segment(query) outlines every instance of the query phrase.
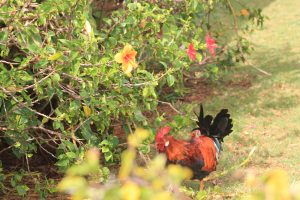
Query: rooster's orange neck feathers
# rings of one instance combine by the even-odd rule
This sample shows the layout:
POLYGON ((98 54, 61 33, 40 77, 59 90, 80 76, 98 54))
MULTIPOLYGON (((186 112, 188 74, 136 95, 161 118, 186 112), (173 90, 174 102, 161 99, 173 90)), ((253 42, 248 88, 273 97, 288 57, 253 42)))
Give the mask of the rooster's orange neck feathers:
POLYGON ((176 139, 171 136, 168 136, 167 139, 169 141, 169 145, 166 148, 166 153, 169 160, 174 162, 175 161, 183 160, 187 157, 188 149, 187 150, 188 143, 186 142, 180 141, 176 139))

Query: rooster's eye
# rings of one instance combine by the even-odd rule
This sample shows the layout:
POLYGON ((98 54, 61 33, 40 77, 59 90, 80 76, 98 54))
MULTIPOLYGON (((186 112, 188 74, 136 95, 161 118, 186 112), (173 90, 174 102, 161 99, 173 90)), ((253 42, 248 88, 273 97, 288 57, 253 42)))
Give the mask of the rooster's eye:
POLYGON ((169 145, 169 141, 166 141, 165 143, 165 147, 167 147, 169 145))

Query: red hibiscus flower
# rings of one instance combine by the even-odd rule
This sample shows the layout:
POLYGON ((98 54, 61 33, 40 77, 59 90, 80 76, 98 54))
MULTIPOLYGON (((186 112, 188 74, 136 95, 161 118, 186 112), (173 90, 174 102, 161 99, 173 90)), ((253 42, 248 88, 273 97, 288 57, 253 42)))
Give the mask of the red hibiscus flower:
POLYGON ((196 51, 194 47, 193 43, 190 43, 187 50, 187 53, 190 59, 193 61, 196 59, 196 51))
POLYGON ((206 46, 212 56, 215 56, 216 54, 215 50, 217 47, 217 46, 214 39, 211 38, 209 34, 207 34, 206 37, 206 46))

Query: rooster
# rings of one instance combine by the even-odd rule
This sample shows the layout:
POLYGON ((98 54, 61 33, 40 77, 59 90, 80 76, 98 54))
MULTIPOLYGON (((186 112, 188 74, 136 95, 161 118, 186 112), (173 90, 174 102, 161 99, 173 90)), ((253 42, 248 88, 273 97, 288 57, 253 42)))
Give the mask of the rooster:
POLYGON ((200 180, 200 190, 204 190, 204 184, 203 179, 207 176, 213 171, 215 171, 219 158, 220 153, 222 150, 222 143, 225 136, 229 135, 232 131, 232 120, 229 113, 228 114, 228 109, 222 109, 214 118, 210 115, 204 116, 203 106, 201 104, 200 108, 200 112, 197 117, 198 119, 197 123, 198 127, 194 129, 191 133, 191 137, 189 141, 175 139, 173 136, 169 135, 171 128, 167 126, 161 128, 157 131, 155 140, 156 142, 156 147, 159 153, 163 153, 166 154, 167 160, 167 164, 179 164, 183 166, 191 169, 193 173, 193 179, 197 179, 200 180))

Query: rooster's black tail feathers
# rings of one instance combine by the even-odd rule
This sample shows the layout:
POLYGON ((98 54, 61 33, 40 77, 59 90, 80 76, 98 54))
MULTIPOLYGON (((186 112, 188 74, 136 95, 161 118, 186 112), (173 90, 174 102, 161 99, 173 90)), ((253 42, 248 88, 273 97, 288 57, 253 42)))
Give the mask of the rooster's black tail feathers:
POLYGON ((202 135, 205 135, 209 137, 217 138, 222 142, 224 137, 228 135, 233 131, 232 128, 233 127, 232 120, 229 113, 228 114, 228 109, 223 109, 218 113, 214 119, 211 115, 208 115, 204 116, 204 112, 202 104, 200 106, 200 112, 198 116, 198 120, 197 122, 198 128, 196 128, 196 129, 200 130, 202 135))
POLYGON ((210 132, 210 128, 213 118, 211 115, 206 115, 204 118, 204 113, 202 103, 200 106, 200 111, 198 116, 198 120, 197 122, 198 128, 195 128, 201 131, 201 134, 206 135, 208 136, 210 132))

